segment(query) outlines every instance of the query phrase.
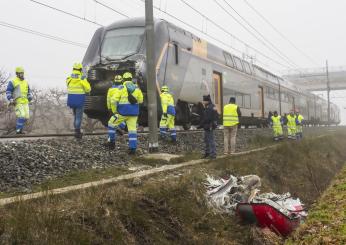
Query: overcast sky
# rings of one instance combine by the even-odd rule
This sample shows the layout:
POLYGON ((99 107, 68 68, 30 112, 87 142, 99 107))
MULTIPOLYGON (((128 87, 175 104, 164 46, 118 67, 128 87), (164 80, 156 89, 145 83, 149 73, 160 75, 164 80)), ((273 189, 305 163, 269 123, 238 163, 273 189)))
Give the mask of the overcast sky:
MULTIPOLYGON (((266 18, 285 36, 305 54, 300 53, 266 23, 242 0, 184 0, 238 38, 246 42, 248 46, 234 39, 197 14, 179 0, 154 0, 155 5, 213 36, 229 44, 234 48, 254 57, 259 65, 263 66, 276 73, 296 65, 301 68, 322 67, 328 58, 330 66, 346 66, 346 34, 345 30, 346 17, 345 13, 346 7, 346 0, 334 0, 330 1, 322 0, 246 0, 266 18), (290 64, 284 58, 277 55, 250 34, 217 5, 216 1, 236 18, 244 23, 236 13, 227 5, 225 1, 233 8, 279 50, 292 61, 295 65, 290 64), (252 46, 273 60, 269 60, 253 50, 252 46)), ((65 86, 65 79, 71 71, 71 67, 74 62, 80 62, 83 58, 86 48, 63 43, 26 33, 3 26, 4 22, 61 38, 81 44, 87 45, 98 26, 58 12, 39 5, 29 0, 0 0, 0 34, 1 38, 0 53, 0 67, 12 73, 15 67, 21 65, 26 69, 26 76, 31 84, 40 88, 65 86)), ((105 25, 126 18, 98 4, 93 0, 36 0, 38 1, 105 25)), ((97 0, 131 17, 144 16, 144 3, 140 0, 97 0)), ((156 10, 155 17, 163 18, 184 28, 205 39, 210 40, 208 36, 194 30, 156 10)), ((346 122, 345 110, 346 104, 346 99, 332 99, 340 106, 343 113, 343 121, 346 122)), ((341 97, 346 96, 344 91, 332 92, 332 97, 341 97)), ((211 41, 217 45, 234 53, 236 52, 215 41, 211 41)), ((247 26, 252 32, 251 27, 247 26)))

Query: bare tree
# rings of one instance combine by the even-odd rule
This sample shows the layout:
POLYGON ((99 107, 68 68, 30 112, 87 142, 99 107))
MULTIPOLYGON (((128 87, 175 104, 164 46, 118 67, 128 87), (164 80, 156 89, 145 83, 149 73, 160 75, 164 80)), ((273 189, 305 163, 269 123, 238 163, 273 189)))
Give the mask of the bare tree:
MULTIPOLYGON (((30 118, 26 124, 25 131, 31 133, 64 133, 71 132, 73 125, 73 116, 71 110, 66 106, 67 94, 65 90, 59 89, 40 90, 36 88, 31 88, 33 98, 30 104, 30 118)), ((14 132, 16 119, 13 106, 9 106, 5 95, 6 87, 8 82, 9 74, 0 71, 0 127, 0 133, 7 134, 14 132)), ((86 117, 83 121, 83 127, 87 132, 91 132, 104 129, 104 127, 100 124, 98 120, 91 119, 86 117)))
POLYGON ((4 69, 0 69, 0 126, 0 132, 7 133, 14 129, 15 123, 16 122, 12 120, 15 119, 13 108, 8 106, 8 102, 5 95, 6 91, 7 84, 10 77, 10 73, 6 72, 4 69))

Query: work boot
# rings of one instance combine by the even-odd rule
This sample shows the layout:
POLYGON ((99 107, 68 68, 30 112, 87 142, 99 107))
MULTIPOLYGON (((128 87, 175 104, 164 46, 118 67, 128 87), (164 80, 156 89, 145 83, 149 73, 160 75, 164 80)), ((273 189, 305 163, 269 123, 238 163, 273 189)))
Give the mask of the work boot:
POLYGON ((22 129, 18 129, 17 131, 16 129, 16 134, 23 134, 21 135, 25 134, 22 129))
POLYGON ((75 133, 74 137, 79 140, 82 139, 82 134, 80 129, 75 129, 75 133))
POLYGON ((202 159, 205 159, 209 157, 209 155, 210 154, 206 153, 202 156, 202 159))

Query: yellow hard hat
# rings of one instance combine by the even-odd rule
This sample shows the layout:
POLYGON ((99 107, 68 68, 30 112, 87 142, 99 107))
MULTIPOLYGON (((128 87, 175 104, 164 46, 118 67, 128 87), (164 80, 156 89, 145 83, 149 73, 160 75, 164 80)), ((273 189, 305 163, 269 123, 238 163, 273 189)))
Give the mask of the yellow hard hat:
POLYGON ((169 90, 168 86, 164 85, 163 87, 162 85, 161 92, 169 92, 169 90))
POLYGON ((22 67, 16 67, 15 72, 18 73, 24 73, 24 68, 22 67))
POLYGON ((123 75, 123 80, 126 81, 131 81, 133 77, 132 78, 132 74, 129 72, 125 72, 123 75))
POLYGON ((78 62, 74 63, 73 68, 75 70, 82 70, 83 68, 82 64, 80 63, 76 63, 78 62))
POLYGON ((120 75, 115 75, 114 79, 114 83, 115 82, 121 83, 123 81, 123 77, 120 75))

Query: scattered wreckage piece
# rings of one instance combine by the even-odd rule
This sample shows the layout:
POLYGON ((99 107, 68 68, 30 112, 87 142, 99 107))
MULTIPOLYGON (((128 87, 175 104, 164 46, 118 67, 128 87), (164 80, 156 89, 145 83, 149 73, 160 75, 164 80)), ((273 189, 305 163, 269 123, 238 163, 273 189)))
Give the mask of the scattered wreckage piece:
POLYGON ((266 228, 267 227, 277 234, 283 236, 287 236, 302 222, 307 215, 299 198, 295 199, 291 197, 290 193, 286 193, 281 195, 273 193, 267 193, 259 194, 259 188, 261 184, 260 178, 256 175, 249 175, 238 177, 230 175, 228 179, 216 179, 208 175, 205 184, 207 191, 206 195, 209 204, 215 211, 230 214, 236 214, 243 220, 248 223, 253 223, 262 228, 266 228))

